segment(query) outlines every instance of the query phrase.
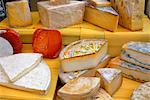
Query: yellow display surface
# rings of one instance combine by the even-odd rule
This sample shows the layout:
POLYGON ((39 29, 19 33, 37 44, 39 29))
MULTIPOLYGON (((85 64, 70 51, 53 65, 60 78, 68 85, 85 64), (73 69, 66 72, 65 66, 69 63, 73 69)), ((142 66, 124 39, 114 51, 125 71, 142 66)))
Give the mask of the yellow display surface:
MULTIPOLYGON (((57 59, 49 60, 51 59, 44 59, 49 66, 51 70, 51 84, 47 95, 44 96, 28 92, 17 90, 8 88, 1 86, 0 87, 0 100, 3 99, 9 99, 13 100, 14 98, 14 100, 18 99, 21 100, 19 99, 28 100, 53 100, 53 99, 55 92, 57 82, 58 78, 58 69, 60 65, 59 60, 57 59)), ((23 52, 32 52, 31 44, 26 44, 25 46, 24 44, 23 52)))

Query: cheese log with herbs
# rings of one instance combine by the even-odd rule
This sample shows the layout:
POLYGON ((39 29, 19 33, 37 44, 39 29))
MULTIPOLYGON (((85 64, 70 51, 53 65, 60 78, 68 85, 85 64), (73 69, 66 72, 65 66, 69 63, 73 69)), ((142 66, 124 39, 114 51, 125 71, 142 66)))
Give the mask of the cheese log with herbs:
POLYGON ((30 10, 29 5, 27 0, 21 0, 17 1, 7 2, 6 5, 8 20, 9 25, 12 27, 20 27, 27 26, 32 24, 32 20, 30 10))
POLYGON ((54 6, 49 5, 48 1, 41 1, 43 2, 38 2, 38 8, 40 16, 41 21, 44 26, 50 28, 50 29, 54 29, 66 27, 72 25, 80 23, 84 20, 83 19, 85 8, 85 2, 79 1, 70 1, 70 3, 69 4, 54 6))
POLYGON ((121 70, 123 74, 123 76, 134 80, 137 81, 142 82, 146 82, 150 81, 150 70, 145 68, 143 68, 137 65, 130 63, 129 63, 125 61, 120 60, 120 59, 121 58, 117 57, 113 59, 112 59, 109 64, 108 67, 116 68, 121 70))
POLYGON ((145 82, 147 83, 144 83, 134 90, 133 92, 130 100, 150 100, 150 82, 145 82))
POLYGON ((116 31, 117 29, 119 18, 119 16, 117 12, 111 7, 101 7, 97 6, 96 8, 91 8, 93 7, 86 6, 85 11, 84 20, 88 22, 101 27, 110 31, 116 31))
POLYGON ((61 88, 58 91, 58 96, 62 98, 64 100, 86 100, 86 98, 88 98, 95 94, 99 90, 100 84, 100 78, 92 77, 78 77, 80 78, 76 78, 70 81, 61 88))
POLYGON ((107 41, 103 39, 98 40, 96 39, 85 39, 81 40, 74 42, 67 46, 61 51, 60 56, 61 63, 61 67, 64 72, 68 72, 75 71, 84 70, 96 67, 98 65, 99 61, 100 61, 104 58, 107 53, 107 41))
POLYGON ((114 9, 118 12, 120 17, 119 18, 119 24, 124 27, 134 31, 135 30, 139 30, 143 29, 143 23, 142 19, 144 14, 144 10, 145 0, 111 0, 112 5, 114 9))
POLYGON ((1 57, 0 60, 0 67, 2 68, 9 79, 10 82, 14 82, 18 80, 18 79, 22 77, 36 67, 37 67, 37 65, 41 62, 42 58, 42 55, 37 53, 19 53, 21 54, 10 55, 12 56, 1 57))
POLYGON ((150 42, 130 42, 126 44, 125 44, 122 49, 121 54, 121 59, 126 61, 140 66, 145 68, 150 69, 150 42))
POLYGON ((5 86, 11 88, 27 91, 39 94, 45 94, 49 91, 48 90, 50 83, 51 78, 50 75, 50 71, 48 65, 43 61, 39 64, 38 64, 36 68, 29 72, 29 73, 25 75, 21 78, 15 82, 14 83, 10 83, 8 78, 4 71, 4 69, 3 71, 0 67, 0 85, 5 86))
POLYGON ((98 70, 97 68, 96 76, 101 78, 101 87, 105 89, 110 95, 113 95, 120 87, 122 83, 122 79, 121 70, 112 68, 99 68, 98 70))
POLYGON ((5 39, 1 37, 0 38, 0 57, 6 56, 13 55, 13 48, 9 42, 5 39))
POLYGON ((57 5, 68 4, 69 2, 69 0, 49 0, 51 6, 52 5, 57 5))
POLYGON ((111 56, 107 55, 101 60, 103 61, 100 61, 100 62, 96 68, 94 68, 87 70, 76 71, 72 72, 68 72, 66 73, 62 71, 62 69, 59 70, 59 77, 62 82, 62 83, 66 83, 71 80, 78 77, 94 77, 95 75, 96 70, 97 68, 101 68, 105 67, 108 63, 110 59, 110 57, 111 56))

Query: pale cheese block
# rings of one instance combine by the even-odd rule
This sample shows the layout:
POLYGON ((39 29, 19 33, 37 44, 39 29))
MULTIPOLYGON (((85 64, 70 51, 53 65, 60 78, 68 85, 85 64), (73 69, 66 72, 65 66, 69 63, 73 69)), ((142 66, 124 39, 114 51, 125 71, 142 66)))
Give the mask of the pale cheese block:
POLYGON ((140 66, 146 68, 150 70, 150 42, 130 42, 124 45, 123 46, 121 53, 121 59, 126 61, 140 66))
POLYGON ((70 44, 63 49, 60 53, 59 57, 61 61, 61 67, 64 73, 65 72, 69 72, 83 70, 94 68, 99 64, 99 60, 100 61, 104 58, 107 53, 108 46, 107 41, 108 40, 100 39, 85 39, 77 41, 76 41, 70 44))
POLYGON ((110 56, 108 55, 106 55, 99 63, 96 68, 94 68, 87 70, 76 71, 72 72, 68 72, 66 73, 62 71, 62 69, 59 70, 59 77, 62 83, 66 83, 71 80, 78 77, 94 77, 96 72, 96 69, 105 67, 108 63, 110 59, 110 56))
POLYGON ((0 68, 2 68, 9 79, 10 82, 14 82, 18 80, 18 79, 22 77, 36 67, 37 67, 37 65, 41 62, 42 58, 42 54, 34 53, 19 53, 21 54, 17 54, 5 57, 0 57, 0 68))
POLYGON ((51 5, 55 6, 56 5, 68 4, 70 0, 49 0, 50 4, 51 5))
POLYGON ((89 97, 90 97, 96 93, 99 89, 100 85, 100 78, 92 77, 78 77, 80 78, 76 78, 70 81, 61 88, 59 89, 57 95, 58 93, 58 96, 64 100, 84 100, 89 97))
POLYGON ((117 12, 111 7, 98 7, 98 6, 95 8, 89 7, 91 6, 87 6, 86 5, 85 10, 84 20, 88 22, 103 28, 110 31, 116 31, 118 26, 119 16, 117 12))
POLYGON ((22 27, 27 26, 32 24, 32 19, 30 10, 29 5, 27 0, 19 0, 17 1, 7 2, 6 5, 7 14, 8 18, 8 22, 11 27, 22 27))
POLYGON ((147 82, 140 85, 140 86, 133 91, 131 98, 131 100, 150 100, 150 82, 147 82))
POLYGON ((122 72, 123 76, 131 79, 137 81, 142 82, 146 82, 150 81, 150 70, 145 68, 143 68, 137 65, 130 63, 129 63, 125 61, 119 59, 121 58, 117 57, 113 59, 112 59, 109 64, 108 67, 120 69, 122 72))
POLYGON ((38 8, 40 16, 41 21, 44 26, 49 28, 54 29, 66 27, 72 25, 80 23, 84 20, 83 19, 85 8, 85 2, 81 1, 70 1, 70 3, 69 4, 54 6, 49 5, 48 1, 41 1, 43 2, 38 2, 38 8))
POLYGON ((51 77, 50 69, 49 68, 47 64, 43 61, 39 64, 38 64, 36 68, 31 71, 27 74, 25 75, 21 78, 15 82, 14 83, 10 83, 9 80, 9 79, 2 69, 0 67, 0 85, 15 89, 24 90, 22 91, 27 91, 39 94, 46 94, 50 85, 51 77))
POLYGON ((119 24, 124 27, 134 31, 136 30, 140 30, 143 29, 143 23, 142 18, 143 20, 144 10, 145 0, 111 0, 112 5, 114 9, 118 12, 120 17, 119 18, 119 24))
POLYGON ((13 55, 13 48, 9 42, 10 41, 8 41, 5 39, 1 37, 0 38, 0 57, 6 56, 13 55))
POLYGON ((122 79, 123 81, 122 77, 121 70, 113 68, 101 68, 97 69, 97 71, 96 76, 101 78, 101 87, 105 89, 110 95, 112 95, 120 88, 122 84, 122 79))

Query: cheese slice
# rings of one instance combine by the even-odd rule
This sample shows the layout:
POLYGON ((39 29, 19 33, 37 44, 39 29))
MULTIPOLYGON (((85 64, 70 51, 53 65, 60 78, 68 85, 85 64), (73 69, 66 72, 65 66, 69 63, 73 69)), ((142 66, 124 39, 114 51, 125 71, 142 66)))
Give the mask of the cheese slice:
POLYGON ((80 77, 75 79, 74 79, 70 81, 61 88, 58 91, 58 96, 65 100, 85 100, 85 98, 91 97, 93 95, 99 90, 100 84, 100 78, 92 77, 80 77))
POLYGON ((4 56, 8 56, 13 54, 13 48, 9 42, 5 39, 1 37, 0 38, 0 57, 4 56))
POLYGON ((10 26, 13 27, 22 27, 27 26, 32 24, 32 20, 29 6, 28 1, 29 0, 19 0, 17 1, 7 2, 6 5, 8 20, 10 26))
POLYGON ((107 53, 107 47, 108 49, 107 45, 108 45, 106 40, 102 39, 98 40, 99 39, 84 39, 82 40, 81 40, 74 42, 67 46, 61 51, 60 55, 61 63, 61 67, 64 73, 65 72, 69 72, 83 70, 94 68, 99 64, 99 61, 103 61, 102 60, 105 56, 107 53))
POLYGON ((107 55, 101 60, 103 61, 100 61, 100 62, 96 68, 94 68, 87 70, 83 70, 79 71, 71 72, 64 73, 61 68, 59 71, 59 77, 62 83, 66 83, 71 80, 78 77, 94 77, 96 72, 97 67, 98 68, 102 68, 105 67, 108 63, 110 59, 110 57, 111 56, 107 55))
POLYGON ((37 65, 41 62, 42 58, 42 55, 37 53, 19 53, 21 54, 17 54, 5 57, 1 57, 0 60, 0 66, 4 71, 8 77, 10 82, 14 82, 18 80, 18 79, 22 77, 36 67, 37 67, 37 65))
POLYGON ((49 0, 51 6, 52 5, 57 5, 68 4, 69 2, 69 0, 49 0))
POLYGON ((130 42, 126 44, 125 44, 122 49, 121 55, 121 59, 126 61, 140 66, 145 68, 150 69, 150 42, 130 42))
POLYGON ((85 11, 84 20, 88 22, 103 28, 108 30, 111 31, 116 31, 117 29, 119 18, 119 16, 117 12, 111 7, 98 7, 98 6, 95 8, 91 8, 93 7, 86 6, 85 11))
POLYGON ((49 2, 47 1, 41 1, 43 2, 38 2, 38 8, 40 16, 41 21, 44 26, 50 28, 50 29, 54 29, 66 27, 72 25, 80 23, 84 20, 83 19, 85 8, 85 2, 77 1, 70 1, 70 3, 68 4, 55 6, 49 5, 49 2))
POLYGON ((27 74, 25 75, 21 78, 16 81, 17 82, 11 83, 10 84, 9 79, 2 69, 0 67, 0 85, 5 86, 11 88, 27 91, 40 94, 46 94, 50 84, 51 77, 50 74, 51 76, 50 71, 48 65, 43 61, 38 65, 36 65, 38 66, 27 74))
POLYGON ((112 95, 120 88, 122 83, 122 79, 121 70, 112 68, 101 68, 97 69, 96 77, 97 76, 101 78, 101 84, 102 88, 103 88, 111 95, 112 95))
POLYGON ((112 5, 114 9, 118 12, 120 17, 119 18, 119 24, 126 28, 127 28, 134 31, 135 30, 139 30, 143 29, 143 23, 142 18, 143 20, 144 10, 145 0, 111 0, 112 5))
POLYGON ((150 81, 150 70, 145 68, 143 68, 137 65, 130 63, 129 63, 125 61, 120 60, 120 59, 121 58, 117 57, 113 59, 112 59, 109 64, 108 67, 111 67, 116 68, 121 70, 123 74, 123 76, 137 81, 144 82, 150 81))
POLYGON ((150 82, 145 82, 147 83, 142 84, 136 89, 133 91, 131 98, 131 100, 150 100, 150 82))

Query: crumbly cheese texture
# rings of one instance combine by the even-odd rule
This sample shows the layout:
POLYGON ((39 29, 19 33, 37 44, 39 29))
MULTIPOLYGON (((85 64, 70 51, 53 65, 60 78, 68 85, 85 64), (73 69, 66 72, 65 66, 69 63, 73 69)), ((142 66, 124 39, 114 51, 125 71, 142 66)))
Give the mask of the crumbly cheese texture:
POLYGON ((67 49, 64 53, 64 58, 68 58, 80 56, 86 55, 93 54, 99 51, 105 43, 105 41, 103 40, 84 40, 82 41, 77 43, 67 49))
POLYGON ((131 95, 131 100, 150 100, 150 82, 147 82, 141 85, 136 89, 134 90, 132 96, 131 95))
POLYGON ((0 57, 12 55, 13 53, 13 48, 9 42, 5 39, 1 37, 0 38, 0 57))

